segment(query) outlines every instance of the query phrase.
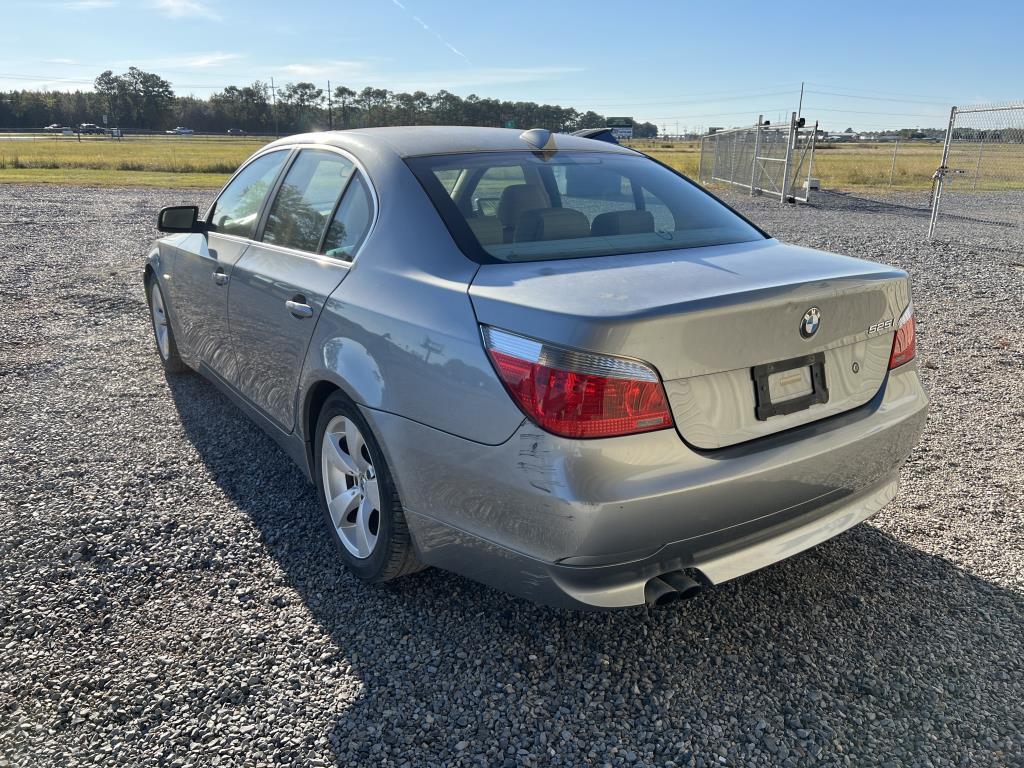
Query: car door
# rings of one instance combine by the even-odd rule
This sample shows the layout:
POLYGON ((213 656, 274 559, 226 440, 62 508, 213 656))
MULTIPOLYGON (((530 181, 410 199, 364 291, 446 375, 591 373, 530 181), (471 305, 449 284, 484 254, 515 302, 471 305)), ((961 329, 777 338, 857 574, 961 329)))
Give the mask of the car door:
POLYGON ((240 392, 283 429, 290 432, 294 426, 296 391, 306 351, 318 317, 327 299, 345 277, 354 254, 370 226, 374 208, 370 189, 352 159, 339 152, 326 149, 302 149, 291 163, 266 212, 260 235, 233 268, 228 304, 228 313, 239 376, 237 385, 240 392))
POLYGON ((193 234, 182 240, 175 255, 172 279, 168 284, 184 349, 229 382, 237 381, 237 371, 228 334, 227 315, 228 285, 233 268, 251 242, 264 204, 289 155, 289 150, 278 150, 256 157, 238 172, 224 189, 208 213, 209 231, 204 234, 193 234))

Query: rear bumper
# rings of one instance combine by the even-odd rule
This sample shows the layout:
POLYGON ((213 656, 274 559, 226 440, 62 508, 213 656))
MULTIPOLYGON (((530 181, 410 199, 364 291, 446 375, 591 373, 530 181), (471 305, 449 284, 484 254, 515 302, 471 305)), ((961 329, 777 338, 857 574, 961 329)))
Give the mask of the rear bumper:
POLYGON ((854 496, 769 527, 750 524, 732 532, 734 537, 724 544, 702 548, 699 541, 676 542, 641 560, 599 566, 576 566, 548 563, 514 552, 423 515, 407 515, 419 542, 429 543, 429 559, 432 563, 537 602, 562 608, 611 609, 638 605, 645 603, 645 587, 650 578, 682 569, 697 570, 712 584, 719 584, 783 560, 829 539, 876 514, 896 495, 897 478, 895 473, 876 486, 854 496))
POLYGON ((609 440, 567 441, 525 423, 509 441, 496 447, 474 444, 389 414, 367 413, 389 456, 422 562, 449 569, 539 602, 563 606, 613 608, 643 603, 643 585, 653 576, 684 568, 698 568, 711 583, 726 581, 811 547, 871 516, 895 495, 898 469, 913 447, 924 425, 928 402, 913 363, 891 373, 877 397, 854 411, 746 444, 709 452, 695 451, 680 440, 674 429, 609 440))

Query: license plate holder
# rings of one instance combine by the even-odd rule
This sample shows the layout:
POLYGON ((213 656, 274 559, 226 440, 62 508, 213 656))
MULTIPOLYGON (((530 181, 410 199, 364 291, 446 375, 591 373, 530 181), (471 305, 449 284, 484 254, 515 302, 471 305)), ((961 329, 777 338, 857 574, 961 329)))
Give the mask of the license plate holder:
POLYGON ((823 351, 812 354, 756 366, 750 370, 755 390, 755 416, 760 421, 764 421, 773 416, 786 415, 805 409, 815 404, 828 402, 829 396, 825 374, 825 359, 823 351), (810 393, 776 402, 772 402, 770 382, 772 375, 802 368, 810 368, 810 381, 812 389, 810 393))

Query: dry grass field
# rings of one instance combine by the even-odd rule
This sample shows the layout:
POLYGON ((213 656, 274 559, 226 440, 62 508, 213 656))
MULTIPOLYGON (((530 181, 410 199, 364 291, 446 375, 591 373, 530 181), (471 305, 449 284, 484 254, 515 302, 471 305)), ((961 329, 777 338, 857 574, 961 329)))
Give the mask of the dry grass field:
MULTIPOLYGON (((242 161, 269 140, 255 137, 157 136, 149 137, 128 137, 120 141, 103 138, 44 137, 13 139, 0 136, 0 182, 54 183, 105 186, 219 187, 242 161)), ((814 173, 826 188, 839 189, 888 188, 894 144, 851 143, 847 144, 819 144, 815 154, 814 173)), ((906 142, 899 145, 892 187, 899 189, 928 189, 941 157, 942 144, 923 142, 906 142)), ((630 145, 696 179, 698 174, 700 145, 698 141, 637 140, 630 145)))
MULTIPOLYGON (((832 189, 888 188, 895 144, 891 143, 852 143, 819 144, 815 151, 813 175, 821 180, 822 186, 832 189)), ((901 142, 898 147, 892 187, 900 189, 930 189, 933 174, 940 163, 942 152, 942 143, 926 142, 901 142)), ((698 175, 700 152, 700 141, 679 141, 639 140, 629 145, 696 179, 698 175)))
POLYGON ((100 137, 78 139, 64 136, 23 139, 0 138, 0 182, 54 183, 105 186, 220 187, 234 170, 250 155, 267 142, 268 138, 184 136, 127 137, 119 141, 100 137))

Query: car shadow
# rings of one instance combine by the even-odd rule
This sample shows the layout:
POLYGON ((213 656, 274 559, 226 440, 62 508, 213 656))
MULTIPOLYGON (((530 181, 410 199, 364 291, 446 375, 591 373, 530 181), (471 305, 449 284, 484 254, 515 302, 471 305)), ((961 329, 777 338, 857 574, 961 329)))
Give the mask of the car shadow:
POLYGON ((777 756, 781 743, 793 757, 865 764, 883 754, 897 763, 912 762, 918 742, 941 750, 950 763, 1013 764, 1012 744, 1020 748, 1024 717, 1020 694, 1024 640, 1024 596, 984 580, 865 524, 800 556, 708 591, 693 601, 663 609, 638 608, 608 613, 561 611, 535 605, 439 570, 428 570, 383 586, 360 585, 342 566, 323 525, 313 491, 282 451, 211 385, 196 375, 168 379, 185 434, 211 477, 252 522, 267 553, 281 569, 284 595, 265 596, 256 612, 308 611, 329 641, 319 660, 325 675, 358 677, 362 692, 335 712, 327 735, 338 764, 378 764, 402 756, 410 765, 450 764, 479 753, 481 764, 522 763, 529 752, 541 763, 572 748, 593 749, 600 765, 614 746, 658 765, 671 758, 687 765, 697 752, 716 765, 715 746, 752 744, 777 756))
MULTIPOLYGON (((883 213, 917 219, 931 219, 931 192, 902 193, 902 202, 892 198, 880 199, 838 190, 823 189, 818 191, 812 201, 813 205, 831 210, 844 211, 854 213, 883 213)), ((999 230, 1012 231, 1021 228, 1018 223, 991 216, 987 217, 964 209, 958 209, 951 204, 945 204, 941 214, 943 222, 952 222, 970 225, 987 225, 999 230)))
POLYGON ((816 191, 812 197, 812 204, 834 210, 867 213, 889 213, 914 218, 929 219, 931 214, 931 192, 912 193, 903 193, 904 202, 899 202, 893 198, 885 199, 868 197, 863 195, 837 190, 821 189, 816 191), (919 197, 919 200, 912 200, 911 197, 919 197))

